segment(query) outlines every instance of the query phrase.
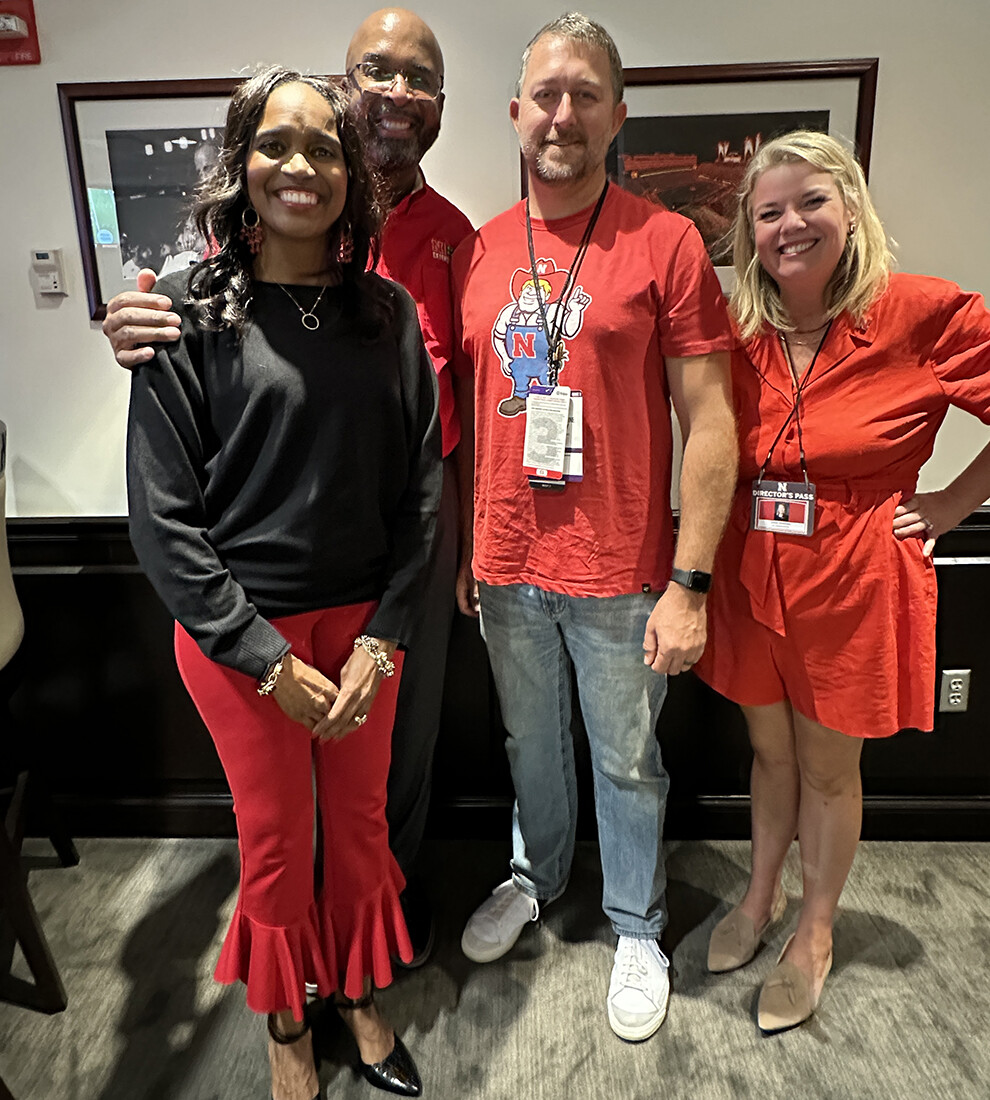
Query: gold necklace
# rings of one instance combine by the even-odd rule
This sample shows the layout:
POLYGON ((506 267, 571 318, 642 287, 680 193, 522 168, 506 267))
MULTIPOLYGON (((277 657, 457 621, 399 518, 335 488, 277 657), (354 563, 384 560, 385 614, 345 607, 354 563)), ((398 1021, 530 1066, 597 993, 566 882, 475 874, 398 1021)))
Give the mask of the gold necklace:
POLYGON ((309 331, 316 331, 320 326, 320 322, 319 318, 315 316, 315 312, 320 303, 327 288, 327 284, 322 287, 313 305, 309 310, 305 310, 288 289, 283 284, 276 284, 283 290, 300 312, 302 325, 309 331))
POLYGON ((778 330, 778 336, 789 345, 793 345, 801 347, 808 347, 813 346, 816 342, 814 339, 804 340, 793 339, 794 336, 800 335, 813 337, 827 328, 830 322, 827 321, 820 326, 814 329, 808 330, 792 330, 789 332, 778 330))

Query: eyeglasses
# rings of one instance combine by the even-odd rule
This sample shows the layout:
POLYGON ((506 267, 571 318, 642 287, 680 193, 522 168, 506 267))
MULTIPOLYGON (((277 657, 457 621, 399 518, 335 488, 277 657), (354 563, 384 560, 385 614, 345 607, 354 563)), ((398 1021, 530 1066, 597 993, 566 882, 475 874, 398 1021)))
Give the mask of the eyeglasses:
POLYGON ((357 64, 347 73, 348 78, 362 91, 381 94, 391 91, 398 79, 402 79, 408 95, 413 98, 435 100, 440 94, 443 84, 442 76, 426 71, 420 71, 411 74, 400 70, 393 71, 383 64, 373 61, 365 61, 357 64))

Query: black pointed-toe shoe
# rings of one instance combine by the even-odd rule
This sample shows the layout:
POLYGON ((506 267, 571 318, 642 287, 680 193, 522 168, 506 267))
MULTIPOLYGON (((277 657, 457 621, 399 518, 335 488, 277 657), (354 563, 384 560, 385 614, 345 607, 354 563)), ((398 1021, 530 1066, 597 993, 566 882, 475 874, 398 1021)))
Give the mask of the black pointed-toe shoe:
MULTIPOLYGON (((416 1066, 410 1054, 398 1035, 393 1032, 394 1042, 392 1051, 381 1061, 371 1064, 365 1063, 358 1055, 358 1069, 367 1082, 380 1089, 401 1095, 419 1097, 422 1093, 422 1083, 416 1066)), ((335 998, 335 1004, 339 1012, 368 1007, 373 1003, 373 991, 357 999, 335 998)))
POLYGON ((360 1061, 360 1071, 366 1080, 375 1087, 401 1095, 417 1097, 422 1095, 422 1083, 415 1063, 399 1036, 395 1035, 394 1048, 385 1059, 377 1063, 369 1064, 360 1061))

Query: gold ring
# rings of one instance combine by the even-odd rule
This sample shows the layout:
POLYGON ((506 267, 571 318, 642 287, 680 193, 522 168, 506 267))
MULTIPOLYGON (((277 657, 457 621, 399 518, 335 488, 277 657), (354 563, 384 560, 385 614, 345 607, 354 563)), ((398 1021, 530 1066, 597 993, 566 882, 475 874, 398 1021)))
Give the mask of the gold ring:
POLYGON ((354 719, 355 724, 358 726, 362 726, 368 719, 368 715, 367 714, 363 715, 357 716, 354 719))

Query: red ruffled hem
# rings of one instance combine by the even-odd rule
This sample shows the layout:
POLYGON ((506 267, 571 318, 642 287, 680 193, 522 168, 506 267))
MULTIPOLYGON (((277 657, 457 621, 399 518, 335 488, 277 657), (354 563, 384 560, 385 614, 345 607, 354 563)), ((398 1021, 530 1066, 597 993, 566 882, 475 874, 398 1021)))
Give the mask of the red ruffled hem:
POLYGON ((374 987, 383 988, 392 983, 391 957, 396 956, 406 963, 412 960, 413 952, 399 901, 399 894, 406 883, 397 865, 392 859, 388 876, 377 891, 344 913, 323 911, 324 922, 321 931, 326 957, 337 959, 337 984, 343 974, 343 994, 354 999, 362 995, 365 977, 370 975, 374 987))
POLYGON ((343 995, 353 998, 362 996, 365 978, 371 976, 373 987, 386 988, 392 981, 391 956, 397 956, 407 963, 414 957, 398 897, 405 882, 395 862, 379 889, 357 905, 334 917, 316 903, 310 906, 305 922, 289 927, 273 927, 254 921, 237 906, 213 976, 221 983, 245 982, 247 1007, 258 1013, 274 1013, 290 1007, 296 1020, 303 1020, 306 982, 316 985, 319 996, 326 997, 342 986, 343 995))
POLYGON ((246 984, 246 1003, 251 1010, 260 1013, 271 1013, 290 1008, 296 1021, 302 1021, 306 995, 305 982, 315 983, 321 990, 334 988, 334 976, 328 972, 319 936, 317 911, 314 903, 309 909, 306 921, 294 926, 274 927, 260 924, 242 912, 238 904, 226 937, 214 974, 217 981, 228 985, 239 980, 246 984))

